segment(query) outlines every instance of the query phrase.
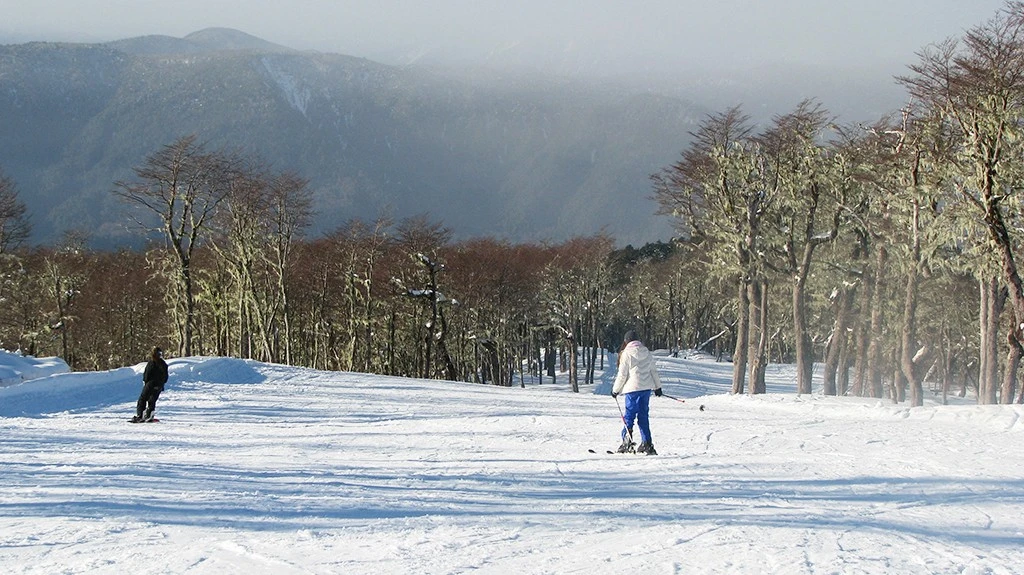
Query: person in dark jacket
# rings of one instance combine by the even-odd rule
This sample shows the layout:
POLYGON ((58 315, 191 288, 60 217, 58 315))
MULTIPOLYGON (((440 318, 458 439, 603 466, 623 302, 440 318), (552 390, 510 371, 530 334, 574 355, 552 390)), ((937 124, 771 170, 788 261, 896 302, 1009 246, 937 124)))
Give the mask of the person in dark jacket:
POLYGON ((143 374, 143 388, 137 403, 137 413, 131 422, 144 422, 152 420, 157 399, 163 390, 168 378, 168 367, 163 358, 162 350, 158 347, 153 347, 150 357, 143 374))

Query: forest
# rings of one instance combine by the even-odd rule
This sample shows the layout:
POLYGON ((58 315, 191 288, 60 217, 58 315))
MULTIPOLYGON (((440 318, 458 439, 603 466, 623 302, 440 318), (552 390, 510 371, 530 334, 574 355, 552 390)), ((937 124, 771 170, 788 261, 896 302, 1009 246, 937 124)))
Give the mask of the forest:
POLYGON ((644 246, 617 248, 615 239, 602 233, 557 243, 511 243, 491 238, 454 241, 452 231, 430 217, 342 221, 332 233, 312 239, 304 234, 317 210, 303 175, 271 169, 263 160, 205 146, 193 133, 149 153, 130 180, 112 183, 112 191, 131 207, 146 249, 90 250, 86 235, 70 234, 56 246, 26 246, 31 224, 15 181, 0 177, 0 346, 36 356, 59 355, 75 370, 99 370, 139 363, 154 344, 176 355, 224 355, 299 366, 513 386, 530 381, 565 384, 578 392, 631 327, 654 349, 702 349, 733 363, 733 393, 765 393, 765 366, 771 361, 797 364, 799 393, 810 393, 815 364, 822 370, 825 394, 867 396, 922 405, 924 393, 972 395, 981 403, 1024 402, 1017 379, 1024 348, 1024 287, 1017 264, 1024 227, 1020 196, 1024 178, 1024 4, 1010 1, 997 16, 957 37, 925 47, 899 82, 907 89, 908 105, 872 125, 839 125, 822 103, 808 99, 765 125, 754 125, 739 106, 706 116, 675 163, 652 175, 648 192, 679 229, 677 238, 644 246))

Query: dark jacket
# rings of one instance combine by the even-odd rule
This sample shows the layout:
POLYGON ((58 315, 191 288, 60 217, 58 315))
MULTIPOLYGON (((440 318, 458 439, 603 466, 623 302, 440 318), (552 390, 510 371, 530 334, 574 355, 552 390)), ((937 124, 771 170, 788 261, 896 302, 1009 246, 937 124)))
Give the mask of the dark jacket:
POLYGON ((143 376, 143 380, 145 384, 151 384, 162 389, 168 380, 168 367, 165 361, 160 358, 156 358, 149 361, 146 366, 143 376))

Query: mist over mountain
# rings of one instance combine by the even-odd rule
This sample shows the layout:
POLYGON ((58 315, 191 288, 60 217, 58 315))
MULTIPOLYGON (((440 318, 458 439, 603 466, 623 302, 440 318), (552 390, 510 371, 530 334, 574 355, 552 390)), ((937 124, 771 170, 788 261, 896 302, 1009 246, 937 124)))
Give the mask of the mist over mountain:
POLYGON ((461 77, 427 68, 389 66, 345 55, 294 51, 233 30, 210 29, 181 38, 149 36, 101 44, 34 43, 0 46, 0 167, 15 180, 32 217, 36 241, 52 242, 69 229, 85 229, 98 245, 114 246, 136 241, 121 204, 111 192, 116 181, 133 179, 132 169, 164 145, 193 132, 210 147, 228 147, 265 158, 276 170, 293 169, 312 182, 318 215, 312 233, 326 233, 350 218, 403 217, 425 213, 451 228, 458 237, 491 236, 518 241, 558 240, 605 230, 625 244, 664 239, 672 232, 667 218, 656 217, 648 176, 676 159, 706 110, 684 99, 632 91, 610 85, 513 74, 461 77))
POLYGON ((797 64, 727 69, 690 61, 671 74, 661 68, 621 70, 612 45, 593 55, 574 45, 551 46, 543 72, 530 65, 538 59, 537 44, 514 43, 480 57, 459 58, 440 46, 409 44, 378 55, 391 64, 339 54, 296 50, 231 29, 209 28, 181 37, 152 35, 101 43, 25 43, 0 46, 0 169, 15 180, 32 217, 35 242, 51 243, 68 230, 86 230, 97 245, 113 247, 140 241, 119 200, 111 193, 116 181, 133 179, 132 170, 163 145, 193 133, 210 148, 224 147, 260 157, 277 170, 293 170, 311 181, 318 213, 311 234, 327 233, 351 218, 373 219, 383 214, 398 219, 423 213, 451 228, 457 238, 489 236, 516 241, 554 241, 606 231, 624 245, 665 239, 673 234, 669 219, 656 215, 649 176, 677 159, 690 140, 690 133, 706 115, 738 104, 759 123, 790 110, 803 98, 816 98, 842 122, 875 120, 901 107, 904 96, 887 71, 874 66, 840 70, 797 64))
POLYGON ((269 42, 237 30, 222 28, 208 28, 188 35, 182 38, 160 35, 144 36, 109 42, 104 45, 135 55, 160 55, 189 54, 209 52, 238 51, 246 51, 272 53, 283 52, 296 52, 290 48, 269 42))

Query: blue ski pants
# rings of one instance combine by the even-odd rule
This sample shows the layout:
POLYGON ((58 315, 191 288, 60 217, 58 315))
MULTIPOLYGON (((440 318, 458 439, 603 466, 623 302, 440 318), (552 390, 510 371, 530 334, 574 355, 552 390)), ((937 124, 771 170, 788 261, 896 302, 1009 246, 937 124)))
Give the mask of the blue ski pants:
POLYGON ((651 390, 642 390, 625 394, 625 412, 624 417, 626 426, 622 431, 622 438, 624 439, 630 434, 634 424, 634 419, 637 423, 640 430, 641 442, 651 442, 651 435, 649 423, 649 407, 651 394, 651 390))

